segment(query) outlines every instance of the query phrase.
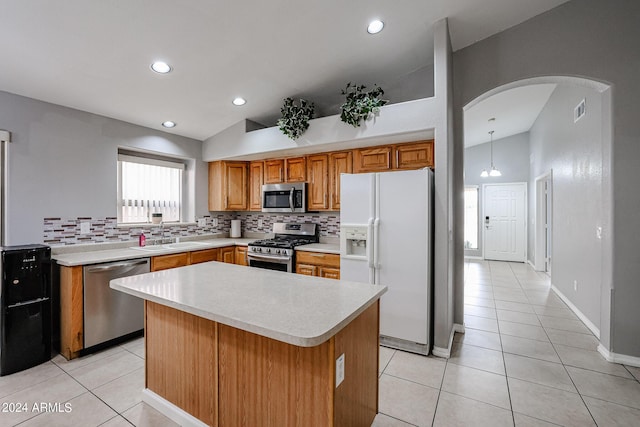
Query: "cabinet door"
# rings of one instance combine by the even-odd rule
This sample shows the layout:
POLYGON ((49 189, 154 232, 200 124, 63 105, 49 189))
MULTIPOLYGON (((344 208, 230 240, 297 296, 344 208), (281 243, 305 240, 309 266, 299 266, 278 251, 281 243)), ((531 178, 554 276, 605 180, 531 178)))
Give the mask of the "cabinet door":
POLYGON ((302 182, 306 181, 306 164, 305 157, 300 157, 296 158, 291 158, 285 159, 286 182, 302 182))
POLYGON ((299 274, 311 276, 317 276, 317 266, 297 263, 296 266, 296 273, 299 274))
POLYGON ((209 211, 239 210, 246 210, 247 206, 247 166, 246 162, 236 162, 217 161, 209 163, 209 211))
POLYGON ((307 209, 311 211, 320 210, 325 210, 329 208, 328 173, 328 155, 313 155, 307 157, 307 174, 309 181, 307 195, 307 209))
POLYGON ((355 173, 380 172, 391 170, 392 166, 391 156, 392 150, 392 146, 384 146, 380 147, 374 147, 354 150, 354 161, 353 168, 355 173))
POLYGON ((182 253, 175 254, 156 256, 151 258, 151 271, 158 271, 173 268, 185 266, 189 264, 189 252, 184 252, 182 253))
POLYGON ((263 185, 264 163, 261 161, 250 162, 249 169, 249 210, 254 211, 261 211, 262 183, 263 185))
POLYGON ((225 162, 227 202, 226 207, 227 210, 247 210, 247 164, 244 162, 225 162))
POLYGON ((319 276, 321 277, 335 279, 340 279, 340 271, 338 268, 326 267, 319 267, 319 276))
POLYGON ((243 246, 236 246, 235 249, 235 253, 234 260, 235 264, 239 265, 248 266, 247 253, 248 248, 243 246))
POLYGON ((218 248, 211 248, 213 249, 208 249, 197 251, 190 252, 190 264, 195 264, 212 261, 217 261, 218 257, 218 248))
POLYGON ((235 263, 235 248, 236 247, 232 246, 231 247, 227 247, 219 248, 219 256, 218 261, 219 261, 232 264, 235 263))
POLYGON ((329 210, 340 210, 340 174, 345 173, 353 173, 353 160, 352 151, 347 152, 331 153, 329 156, 329 187, 330 203, 329 210))
POLYGON ((264 161, 264 184, 280 183, 284 182, 284 160, 280 159, 273 159, 264 161))
POLYGON ((399 145, 394 147, 395 153, 395 169, 418 169, 433 166, 433 140, 416 143, 399 145))

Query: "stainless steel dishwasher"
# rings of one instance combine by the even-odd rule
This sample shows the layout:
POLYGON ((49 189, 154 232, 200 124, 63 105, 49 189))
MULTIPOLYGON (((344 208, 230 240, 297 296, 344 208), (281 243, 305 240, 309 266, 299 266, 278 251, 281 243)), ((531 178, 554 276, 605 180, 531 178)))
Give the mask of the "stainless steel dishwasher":
POLYGON ((110 280, 123 277, 150 272, 150 258, 131 260, 91 265, 83 267, 84 291, 84 349, 142 330, 144 326, 144 312, 142 299, 114 290, 109 287, 110 280))

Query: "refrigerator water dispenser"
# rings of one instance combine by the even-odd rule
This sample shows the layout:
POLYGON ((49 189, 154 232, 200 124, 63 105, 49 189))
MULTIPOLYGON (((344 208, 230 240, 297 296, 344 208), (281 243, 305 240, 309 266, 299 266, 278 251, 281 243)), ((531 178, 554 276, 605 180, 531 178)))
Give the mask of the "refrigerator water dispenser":
POLYGON ((341 249, 341 256, 347 258, 366 260, 368 259, 368 254, 367 249, 369 242, 369 227, 366 225, 344 225, 340 227, 341 249))

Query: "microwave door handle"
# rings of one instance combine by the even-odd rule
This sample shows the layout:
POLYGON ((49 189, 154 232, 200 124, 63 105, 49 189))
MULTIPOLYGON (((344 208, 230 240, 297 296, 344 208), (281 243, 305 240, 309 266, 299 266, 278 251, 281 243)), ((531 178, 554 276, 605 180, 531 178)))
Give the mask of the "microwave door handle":
POLYGON ((289 196, 289 203, 291 211, 292 212, 294 212, 294 188, 291 188, 289 196))

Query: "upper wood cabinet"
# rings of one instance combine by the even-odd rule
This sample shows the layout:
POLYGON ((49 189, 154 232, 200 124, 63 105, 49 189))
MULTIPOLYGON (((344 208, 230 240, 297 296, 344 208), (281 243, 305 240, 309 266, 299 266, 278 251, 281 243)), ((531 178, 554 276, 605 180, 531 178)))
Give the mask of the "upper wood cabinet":
POLYGON ((209 211, 242 210, 247 210, 247 162, 216 161, 209 163, 209 211))
POLYGON ((284 182, 284 159, 272 159, 264 161, 264 184, 269 184, 280 183, 284 182))
POLYGON ((285 182, 301 182, 306 181, 306 161, 305 157, 298 157, 294 158, 289 158, 285 159, 285 182))
POLYGON ((375 147, 359 149, 354 150, 353 171, 355 173, 378 172, 389 171, 392 167, 392 152, 393 148, 390 146, 383 146, 379 147, 375 147))
POLYGON ((356 149, 354 150, 353 173, 380 172, 394 170, 403 170, 418 169, 426 167, 433 167, 433 140, 412 143, 356 149))
POLYGON ((313 155, 307 157, 307 175, 308 179, 307 196, 307 209, 312 211, 317 210, 325 210, 329 209, 329 196, 328 173, 328 156, 325 154, 313 155))
POLYGON ((399 145, 394 147, 395 157, 395 161, 394 168, 399 170, 410 169, 416 169, 433 166, 433 140, 429 140, 410 144, 399 145))
POLYGON ((254 161, 249 164, 249 210, 254 211, 261 211, 262 195, 262 187, 264 180, 264 162, 260 161, 254 161))
POLYGON ((340 174, 345 173, 353 173, 353 156, 351 151, 346 151, 344 152, 329 153, 329 196, 330 210, 340 210, 340 174))

